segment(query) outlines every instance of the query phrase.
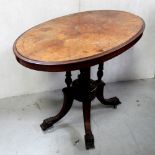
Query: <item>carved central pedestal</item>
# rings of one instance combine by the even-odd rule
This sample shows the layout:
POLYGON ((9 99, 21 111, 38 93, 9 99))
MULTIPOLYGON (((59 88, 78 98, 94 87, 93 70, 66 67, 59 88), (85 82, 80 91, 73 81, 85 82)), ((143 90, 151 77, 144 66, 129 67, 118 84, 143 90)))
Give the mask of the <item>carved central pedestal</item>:
POLYGON ((70 109, 72 105, 74 99, 79 101, 82 102, 83 108, 83 112, 85 131, 85 139, 86 149, 94 148, 94 137, 91 130, 90 117, 91 105, 91 101, 96 97, 103 105, 113 106, 115 109, 119 103, 120 105, 120 102, 118 98, 114 97, 109 99, 105 99, 103 95, 105 83, 101 80, 103 75, 103 63, 101 64, 99 64, 98 72, 97 73, 98 79, 95 81, 91 79, 90 78, 90 68, 81 69, 78 78, 72 82, 71 76, 71 72, 66 72, 66 79, 65 81, 67 85, 67 87, 63 89, 64 97, 64 102, 62 108, 58 114, 56 116, 45 119, 41 125, 41 128, 44 130, 52 126, 63 117, 65 116, 70 109))

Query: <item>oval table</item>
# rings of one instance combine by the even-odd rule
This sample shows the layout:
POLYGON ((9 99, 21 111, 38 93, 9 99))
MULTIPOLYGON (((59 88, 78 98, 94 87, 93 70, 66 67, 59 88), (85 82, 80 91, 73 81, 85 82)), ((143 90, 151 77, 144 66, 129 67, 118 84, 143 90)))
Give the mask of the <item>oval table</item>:
POLYGON ((90 117, 91 101, 96 97, 102 104, 116 108, 120 103, 119 99, 115 97, 108 99, 104 98, 103 92, 105 84, 102 80, 103 72, 103 66, 104 62, 117 56, 132 47, 141 37, 143 33, 145 25, 143 20, 139 17, 133 14, 127 12, 110 10, 99 10, 95 11, 90 11, 77 13, 61 17, 45 22, 30 29, 21 35, 15 42, 13 48, 14 53, 18 62, 28 68, 41 71, 56 72, 66 71, 66 77, 65 81, 67 86, 63 89, 64 99, 62 108, 56 116, 45 119, 41 125, 41 129, 45 130, 54 124, 67 114, 71 107, 74 99, 83 103, 83 111, 85 131, 85 139, 86 149, 94 148, 94 137, 91 130, 90 117), (97 75, 98 79, 93 81, 90 77, 90 67, 95 65, 99 64, 97 75), (76 80, 72 81, 71 74, 71 70, 81 70, 76 80))

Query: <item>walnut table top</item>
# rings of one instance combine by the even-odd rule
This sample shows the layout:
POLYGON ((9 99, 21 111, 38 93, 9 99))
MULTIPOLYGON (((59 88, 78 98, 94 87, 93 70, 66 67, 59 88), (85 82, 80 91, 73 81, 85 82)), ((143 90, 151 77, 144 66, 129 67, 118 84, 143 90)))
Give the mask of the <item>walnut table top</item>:
POLYGON ((99 10, 95 11, 90 11, 77 13, 61 17, 45 22, 30 29, 21 35, 16 41, 14 45, 14 52, 18 61, 23 65, 32 69, 46 71, 60 71, 75 70, 84 67, 92 66, 110 59, 116 56, 125 51, 131 47, 139 40, 143 33, 145 25, 143 20, 139 17, 133 14, 127 12, 110 10, 99 10))

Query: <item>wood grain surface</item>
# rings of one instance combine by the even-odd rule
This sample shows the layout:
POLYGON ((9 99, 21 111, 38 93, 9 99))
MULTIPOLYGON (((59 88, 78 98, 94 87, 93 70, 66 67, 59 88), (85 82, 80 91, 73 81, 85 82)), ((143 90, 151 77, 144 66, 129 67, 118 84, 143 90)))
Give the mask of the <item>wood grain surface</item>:
POLYGON ((110 10, 99 10, 97 11, 92 11, 82 12, 78 13, 57 18, 43 23, 34 27, 27 31, 19 37, 16 41, 14 45, 14 52, 18 60, 21 59, 25 61, 30 62, 36 64, 49 65, 58 64, 70 64, 74 62, 78 62, 84 61, 98 57, 103 57, 127 45, 133 41, 137 38, 143 33, 144 29, 144 21, 139 17, 133 14, 127 12, 110 10))

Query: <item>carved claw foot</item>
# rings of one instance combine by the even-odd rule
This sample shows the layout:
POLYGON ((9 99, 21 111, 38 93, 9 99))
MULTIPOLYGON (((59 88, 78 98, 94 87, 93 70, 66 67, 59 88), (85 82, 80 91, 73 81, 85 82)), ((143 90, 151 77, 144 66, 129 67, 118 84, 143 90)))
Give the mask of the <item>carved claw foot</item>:
POLYGON ((105 105, 107 105, 112 106, 116 109, 119 104, 121 104, 120 100, 116 97, 112 97, 114 98, 107 99, 103 99, 101 103, 105 105))
POLYGON ((94 138, 93 134, 86 134, 85 137, 85 143, 86 149, 90 149, 95 148, 94 143, 94 138))
POLYGON ((120 101, 117 97, 113 97, 109 99, 105 99, 103 93, 104 91, 104 87, 105 85, 103 81, 100 81, 100 82, 97 89, 96 94, 97 99, 103 104, 105 105, 112 106, 115 108, 117 108, 118 105, 122 103, 120 101))
POLYGON ((72 93, 72 89, 70 88, 64 88, 63 90, 64 96, 64 100, 63 105, 60 111, 56 116, 45 119, 41 125, 40 126, 42 129, 44 131, 60 120, 62 118, 68 113, 71 107, 73 102, 72 93))
POLYGON ((55 122, 53 118, 48 118, 47 120, 46 118, 40 126, 43 131, 44 131, 50 127, 52 127, 55 122))

